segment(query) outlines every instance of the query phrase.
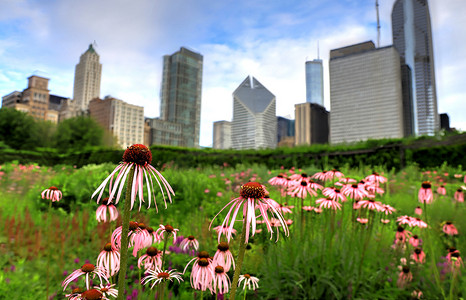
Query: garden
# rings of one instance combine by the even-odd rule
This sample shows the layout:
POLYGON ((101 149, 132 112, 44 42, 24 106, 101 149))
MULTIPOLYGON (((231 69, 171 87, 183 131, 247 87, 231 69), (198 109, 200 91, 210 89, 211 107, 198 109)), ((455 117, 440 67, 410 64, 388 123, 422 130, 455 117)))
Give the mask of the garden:
POLYGON ((302 165, 271 167, 261 163, 234 164, 224 163, 191 167, 154 163, 149 149, 141 145, 133 145, 126 150, 118 164, 110 163, 48 166, 7 161, 0 166, 0 253, 0 299, 141 299, 460 299, 466 296, 466 275, 462 256, 466 248, 466 225, 464 197, 466 190, 466 174, 461 165, 450 166, 446 163, 427 168, 412 162, 400 169, 366 163, 334 165, 327 161, 318 166, 302 161, 302 165))

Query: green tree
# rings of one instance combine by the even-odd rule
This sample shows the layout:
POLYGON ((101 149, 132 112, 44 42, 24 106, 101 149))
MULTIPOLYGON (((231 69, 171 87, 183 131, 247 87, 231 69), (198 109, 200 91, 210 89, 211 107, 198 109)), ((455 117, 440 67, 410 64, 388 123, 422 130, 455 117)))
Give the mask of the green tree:
POLYGON ((84 116, 79 116, 73 118, 67 119, 58 124, 54 139, 55 141, 56 148, 62 151, 82 150, 90 146, 104 146, 104 129, 92 118, 84 116))
POLYGON ((40 142, 37 132, 37 127, 36 123, 32 117, 25 113, 12 108, 0 108, 0 141, 1 141, 8 146, 14 149, 34 149, 40 142))

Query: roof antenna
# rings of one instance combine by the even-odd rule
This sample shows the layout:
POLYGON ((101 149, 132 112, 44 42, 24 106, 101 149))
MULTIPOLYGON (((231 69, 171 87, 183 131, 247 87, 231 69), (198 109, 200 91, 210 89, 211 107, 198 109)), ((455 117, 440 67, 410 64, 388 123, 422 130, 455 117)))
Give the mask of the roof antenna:
POLYGON ((380 28, 379 11, 379 7, 378 0, 376 0, 376 5, 375 3, 376 7, 377 21, 377 48, 381 47, 380 46, 380 28))
POLYGON ((317 41, 317 59, 320 59, 319 50, 319 41, 317 41))

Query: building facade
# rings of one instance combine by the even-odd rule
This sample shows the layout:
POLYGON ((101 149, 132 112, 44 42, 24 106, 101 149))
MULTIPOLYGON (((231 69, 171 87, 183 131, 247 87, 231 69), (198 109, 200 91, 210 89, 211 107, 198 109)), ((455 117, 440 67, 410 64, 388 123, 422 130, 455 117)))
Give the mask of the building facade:
POLYGON ((401 57, 401 64, 409 67, 410 71, 410 82, 412 97, 412 117, 411 115, 412 131, 417 135, 432 135, 439 130, 439 121, 437 103, 432 36, 430 16, 428 4, 427 0, 396 0, 393 6, 391 18, 392 18, 393 45, 397 50, 401 57))
POLYGON ((276 107, 276 99, 274 95, 259 82, 256 78, 248 76, 233 93, 233 117, 231 129, 231 141, 233 149, 250 149, 275 148, 277 144, 277 130, 276 107))
POLYGON ((94 49, 92 44, 90 44, 86 52, 81 55, 79 62, 76 66, 75 71, 73 98, 78 108, 83 111, 88 110, 89 103, 92 99, 100 97, 101 76, 102 72, 102 64, 99 63, 100 57, 94 49))
POLYGON ((218 121, 213 123, 213 148, 216 149, 230 149, 231 147, 231 122, 227 121, 218 121))
POLYGON ((356 142, 369 139, 390 138, 400 138, 404 136, 403 109, 401 78, 400 57, 396 49, 392 46, 385 47, 376 49, 372 41, 364 43, 330 51, 330 90, 331 102, 330 125, 330 143, 356 142))
MULTIPOLYGON (((203 62, 203 56, 199 54, 182 47, 179 51, 171 55, 164 56, 163 71, 161 93, 161 110, 160 120, 168 122, 165 127, 170 127, 173 129, 174 124, 178 124, 181 129, 181 140, 174 136, 173 140, 162 138, 165 144, 197 148, 199 147, 200 125, 201 99, 203 62)), ((157 121, 158 125, 162 125, 161 122, 157 121)))
POLYGON ((293 120, 279 116, 277 118, 277 146, 286 146, 290 147, 294 146, 295 142, 295 120, 293 120))
POLYGON ((324 107, 314 103, 303 103, 295 105, 295 145, 302 145, 325 144, 329 142, 329 112, 324 107))
POLYGON ((313 60, 305 62, 306 84, 306 102, 310 103, 314 103, 324 107, 324 97, 323 74, 323 65, 322 60, 318 59, 313 60))
POLYGON ((134 144, 144 144, 144 109, 143 107, 130 104, 118 99, 108 96, 103 99, 95 98, 89 102, 89 115, 93 118, 107 130, 108 130, 117 138, 119 146, 123 148, 126 148, 134 144))

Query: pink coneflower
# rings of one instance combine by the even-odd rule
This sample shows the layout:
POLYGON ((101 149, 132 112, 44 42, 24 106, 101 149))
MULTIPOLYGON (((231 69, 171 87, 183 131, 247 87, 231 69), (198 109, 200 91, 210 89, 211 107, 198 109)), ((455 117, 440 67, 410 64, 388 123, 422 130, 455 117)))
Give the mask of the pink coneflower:
POLYGON ((401 226, 398 226, 397 231, 395 237, 396 240, 401 242, 404 243, 405 243, 406 240, 411 234, 412 233, 406 230, 401 226))
POLYGON ((181 276, 182 274, 173 269, 168 271, 169 270, 162 271, 162 270, 158 268, 154 270, 150 269, 146 270, 148 274, 141 280, 141 284, 143 285, 150 284, 151 281, 154 281, 150 287, 151 289, 155 286, 165 281, 171 281, 177 280, 179 284, 183 280, 181 276))
POLYGON ((423 295, 422 291, 418 290, 414 290, 411 294, 412 299, 420 299, 424 296, 423 295))
POLYGON ((332 187, 326 187, 322 192, 322 194, 336 201, 339 201, 344 202, 347 200, 345 196, 342 194, 340 189, 332 187))
POLYGON ((380 223, 387 224, 391 221, 388 219, 381 219, 380 221, 382 222, 380 223))
POLYGON ((94 265, 87 263, 88 264, 84 264, 81 268, 76 270, 72 273, 63 281, 62 286, 64 287, 63 290, 65 290, 69 283, 76 279, 80 276, 85 275, 86 279, 86 285, 87 289, 89 289, 90 277, 91 273, 93 278, 97 275, 99 279, 101 284, 104 279, 108 284, 108 280, 105 275, 104 270, 99 267, 95 267, 94 265))
POLYGON ((366 182, 364 186, 366 190, 370 193, 374 195, 377 194, 384 194, 384 190, 377 185, 376 183, 368 181, 369 182, 366 182))
POLYGON ((119 271, 120 267, 120 255, 119 251, 113 248, 111 244, 112 243, 107 243, 104 247, 102 251, 100 253, 97 258, 96 264, 97 266, 105 271, 107 278, 109 278, 114 275, 119 271))
MULTIPOLYGON (((272 215, 279 219, 286 236, 289 236, 289 230, 283 217, 280 212, 275 209, 266 196, 266 191, 260 183, 254 182, 249 182, 241 186, 240 191, 240 197, 236 198, 231 201, 213 218, 212 223, 218 215, 226 208, 230 206, 230 208, 221 226, 230 223, 227 233, 227 240, 230 241, 233 227, 240 209, 242 208, 243 218, 243 222, 246 222, 245 243, 247 243, 249 238, 249 233, 252 232, 251 236, 254 236, 256 229, 256 220, 255 211, 257 207, 265 223, 268 231, 271 235, 271 239, 273 233, 268 214, 269 209, 272 213, 272 215)), ((220 234, 219 236, 219 243, 220 241, 220 234)))
POLYGON ((419 247, 421 243, 421 241, 417 235, 414 235, 409 238, 409 244, 410 244, 414 247, 419 247))
POLYGON ((108 299, 108 296, 117 297, 118 297, 118 290, 114 288, 115 284, 111 284, 109 283, 105 285, 95 286, 94 288, 101 292, 103 294, 103 298, 101 299, 108 299))
POLYGON ((373 172, 373 173, 365 178, 366 181, 372 182, 377 184, 378 185, 386 182, 387 180, 388 179, 376 172, 373 172))
POLYGON ((418 196, 419 202, 423 203, 427 203, 427 204, 431 203, 433 199, 433 195, 431 187, 431 183, 428 181, 424 181, 421 186, 420 191, 419 189, 418 196))
POLYGON ((287 184, 287 182, 286 177, 281 174, 278 175, 272 178, 268 181, 268 183, 274 186, 283 186, 287 184))
POLYGON ((445 234, 450 235, 458 235, 458 231, 457 229, 451 221, 447 221, 443 227, 442 229, 445 234))
POLYGON ((382 204, 382 209, 380 211, 386 214, 386 215, 391 214, 394 212, 396 212, 396 209, 392 207, 391 206, 386 204, 382 204))
POLYGON ((356 183, 357 181, 354 179, 347 177, 343 177, 345 178, 340 178, 339 181, 339 183, 341 183, 345 185, 352 184, 352 183, 356 183))
MULTIPOLYGON (((226 235, 229 233, 229 229, 230 230, 228 225, 224 224, 224 225, 217 226, 213 228, 216 232, 218 236, 218 240, 220 240, 221 235, 226 235)), ((233 228, 231 231, 232 234, 236 234, 238 232, 233 228)))
POLYGON ((316 199, 316 204, 320 204, 319 208, 322 209, 322 207, 329 209, 333 209, 335 210, 340 209, 341 211, 341 204, 331 198, 321 198, 317 200, 316 199))
POLYGON ((52 186, 47 189, 46 189, 41 193, 42 199, 52 200, 50 201, 55 202, 56 202, 60 201, 62 197, 62 193, 57 187, 53 186, 52 186))
POLYGON ((367 199, 369 200, 362 200, 358 202, 359 208, 366 208, 370 210, 384 211, 384 208, 381 202, 376 201, 372 199, 367 199))
POLYGON ((102 204, 97 208, 96 213, 96 220, 99 222, 107 222, 107 212, 108 210, 109 218, 109 222, 111 222, 117 220, 119 214, 117 209, 112 203, 108 201, 108 198, 105 198, 102 202, 102 204))
POLYGON ((415 262, 423 264, 424 262, 425 264, 425 256, 426 256, 423 250, 422 249, 417 247, 416 249, 415 247, 413 254, 411 256, 411 260, 412 258, 415 262))
POLYGON ((277 211, 278 211, 283 214, 288 213, 292 213, 292 210, 291 209, 295 207, 293 206, 287 206, 286 203, 284 205, 280 204, 279 204, 277 208, 276 206, 277 211))
POLYGON ((146 253, 139 258, 138 261, 138 267, 140 270, 144 264, 144 270, 150 270, 148 269, 154 270, 162 268, 162 264, 161 251, 158 251, 158 249, 154 247, 149 247, 146 251, 146 253))
POLYGON ((451 251, 454 249, 450 249, 450 251, 447 255, 447 262, 450 267, 451 267, 452 271, 457 269, 464 266, 463 261, 460 255, 460 252, 457 250, 451 251))
POLYGON ((85 291, 81 288, 77 287, 78 288, 74 288, 70 294, 65 294, 65 297, 69 298, 67 299, 70 300, 82 300, 83 298, 82 299, 81 294, 85 291))
POLYGON ((352 199, 357 200, 361 200, 366 196, 368 195, 367 191, 361 186, 360 186, 357 184, 347 184, 341 190, 344 195, 352 199))
MULTIPOLYGON (((113 248, 119 250, 120 250, 121 246, 121 242, 122 226, 120 226, 114 230, 111 237, 111 243, 113 248)), ((137 222, 130 221, 129 224, 129 228, 128 237, 130 237, 138 232, 140 229, 137 222)), ((129 242, 128 247, 132 247, 132 246, 131 242, 130 244, 129 242)))
POLYGON ((327 180, 334 180, 332 179, 337 178, 339 179, 345 176, 344 175, 342 172, 341 172, 335 169, 333 169, 329 171, 326 174, 327 180))
POLYGON ((183 239, 180 244, 180 248, 185 252, 192 248, 193 249, 197 251, 199 247, 199 243, 195 238, 195 237, 191 235, 186 238, 183 239))
POLYGON ((321 171, 323 172, 318 172, 311 176, 311 178, 313 178, 324 182, 327 181, 327 171, 325 170, 321 171))
POLYGON ((412 281, 413 277, 412 273, 410 272, 410 268, 407 266, 402 266, 401 271, 399 274, 398 278, 397 283, 398 288, 402 289, 404 288, 412 281))
POLYGON ((367 224, 368 223, 368 219, 366 218, 359 218, 359 216, 356 220, 360 223, 363 224, 367 224))
POLYGON ((225 269, 221 266, 219 265, 215 267, 214 272, 215 274, 213 280, 213 289, 214 293, 219 294, 224 294, 228 293, 231 282, 229 278, 226 273, 225 269))
POLYGON ((312 196, 317 196, 317 194, 311 187, 311 186, 308 181, 304 180, 290 187, 289 188, 288 195, 291 195, 292 197, 305 198, 306 198, 308 194, 312 196))
POLYGON ((156 233, 163 241, 163 234, 165 233, 167 234, 166 239, 171 233, 173 236, 173 243, 175 243, 176 239, 176 234, 179 230, 180 229, 176 229, 172 226, 168 224, 166 225, 162 225, 162 223, 158 229, 157 229, 156 233))
POLYGON ((303 181, 309 181, 310 178, 309 177, 307 174, 308 173, 303 173, 299 174, 294 174, 290 176, 290 180, 295 183, 290 183, 293 184, 297 184, 303 181))
POLYGON ((411 223, 410 227, 411 226, 414 227, 416 226, 420 228, 426 228, 428 226, 427 223, 426 223, 419 218, 412 218, 411 223))
POLYGON ((232 265, 234 270, 235 268, 235 262, 232 254, 229 250, 229 244, 225 242, 220 242, 218 246, 217 245, 217 250, 213 258, 213 265, 218 265, 222 266, 225 270, 227 273, 230 269, 232 265))
POLYGON ((437 190, 437 193, 441 195, 446 195, 446 189, 444 185, 440 185, 437 190))
POLYGON ((200 251, 196 257, 189 261, 185 268, 183 273, 185 273, 187 268, 191 262, 195 261, 194 262, 191 273, 190 280, 192 288, 199 290, 205 291, 208 289, 212 291, 212 287, 214 275, 214 269, 212 264, 212 260, 209 255, 206 251, 200 251))
POLYGON ((455 191, 454 198, 455 200, 459 202, 464 202, 464 194, 462 189, 460 188, 459 188, 455 191))
POLYGON ((149 245, 149 241, 147 246, 149 246, 155 243, 157 243, 161 241, 160 237, 158 236, 156 232, 152 227, 148 226, 147 225, 146 229, 148 233, 150 238, 152 238, 151 242, 150 243, 149 245))
POLYGON ((409 216, 405 215, 403 216, 401 216, 397 218, 397 222, 399 223, 399 225, 409 224, 407 225, 411 226, 411 223, 413 218, 409 216))
POLYGON ((418 215, 422 215, 423 210, 422 209, 420 206, 417 206, 415 209, 414 213, 418 215))
POLYGON ((88 289, 81 294, 81 298, 79 299, 88 300, 96 300, 103 299, 107 299, 109 298, 104 298, 104 296, 102 292, 100 290, 96 289, 88 289))
POLYGON ((259 288, 258 283, 259 279, 248 274, 243 274, 245 275, 240 275, 239 278, 238 286, 240 286, 242 282, 243 284, 243 290, 247 289, 246 288, 246 287, 250 290, 255 290, 259 288))
POLYGON ((152 155, 149 149, 145 146, 141 144, 134 144, 126 149, 123 155, 123 162, 118 165, 113 171, 102 183, 93 194, 91 197, 92 198, 98 194, 97 203, 101 198, 103 193, 108 182, 110 182, 110 194, 109 198, 113 200, 116 195, 115 203, 119 202, 121 194, 129 173, 132 168, 134 169, 134 174, 131 193, 131 210, 133 207, 137 197, 139 194, 139 210, 141 207, 143 202, 145 202, 143 194, 144 182, 146 186, 148 195, 148 208, 150 207, 152 198, 154 198, 154 203, 157 211, 158 209, 155 201, 154 186, 154 181, 157 183, 161 191, 166 208, 167 207, 165 191, 170 202, 172 201, 171 197, 174 193, 167 180, 150 164, 152 160, 152 155), (115 177, 115 183, 113 186, 112 184, 115 177))

